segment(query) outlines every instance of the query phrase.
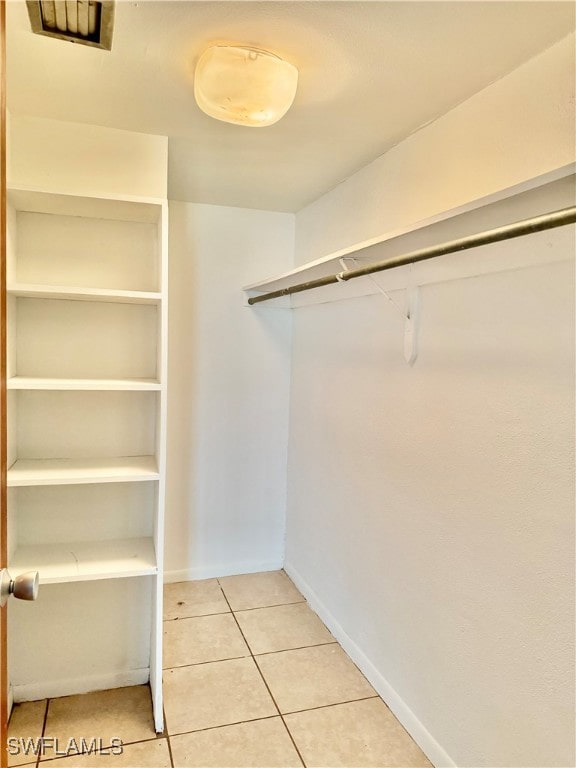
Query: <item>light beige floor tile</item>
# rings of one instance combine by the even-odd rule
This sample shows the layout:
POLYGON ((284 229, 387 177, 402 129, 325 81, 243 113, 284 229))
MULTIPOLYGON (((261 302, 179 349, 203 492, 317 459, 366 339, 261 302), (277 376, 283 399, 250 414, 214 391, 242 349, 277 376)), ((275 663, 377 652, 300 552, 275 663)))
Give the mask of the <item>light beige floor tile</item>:
POLYGON ((272 572, 225 577, 219 580, 233 611, 292 603, 305 601, 303 597, 283 571, 272 572))
POLYGON ((45 736, 56 737, 61 745, 72 738, 79 740, 83 737, 89 741, 93 738, 101 738, 103 746, 109 745, 112 738, 119 738, 126 743, 156 738, 153 723, 150 691, 148 685, 142 685, 52 699, 49 702, 45 736))
POLYGON ((256 721, 172 737, 171 745, 175 768, 300 768, 302 764, 280 717, 270 719, 256 721))
POLYGON ((191 581, 168 584, 164 585, 164 620, 168 620, 208 615, 228 612, 230 610, 216 578, 199 581, 191 581))
POLYGON ((244 635, 254 654, 266 653, 334 642, 334 638, 316 614, 304 603, 295 604, 237 612, 236 617, 244 635))
POLYGON ((432 768, 431 764, 381 699, 377 698, 303 712, 286 716, 285 720, 308 768, 378 768, 432 768))
POLYGON ((249 656, 250 652, 234 619, 233 614, 225 614, 183 619, 176 621, 169 621, 164 623, 164 659, 163 666, 167 668, 213 661, 249 656))
POLYGON ((168 734, 175 734, 276 715, 277 711, 256 667, 252 658, 244 658, 165 670, 164 675, 164 699, 168 734))
POLYGON ((171 764, 168 746, 166 739, 157 739, 152 741, 148 741, 124 746, 122 755, 105 754, 95 754, 77 755, 64 758, 60 758, 40 764, 48 768, 170 768, 171 764))
POLYGON ((257 657, 257 662, 276 702, 283 713, 324 706, 364 698, 375 695, 373 688, 337 644, 331 644, 322 646, 282 652, 257 657))
MULTIPOLYGON (((14 705, 10 719, 8 731, 8 739, 38 739, 41 737, 46 709, 46 699, 38 701, 28 702, 14 705)), ((17 755, 8 755, 8 765, 13 766, 36 762, 36 758, 31 754, 22 754, 26 745, 20 741, 13 746, 21 752, 17 755)))

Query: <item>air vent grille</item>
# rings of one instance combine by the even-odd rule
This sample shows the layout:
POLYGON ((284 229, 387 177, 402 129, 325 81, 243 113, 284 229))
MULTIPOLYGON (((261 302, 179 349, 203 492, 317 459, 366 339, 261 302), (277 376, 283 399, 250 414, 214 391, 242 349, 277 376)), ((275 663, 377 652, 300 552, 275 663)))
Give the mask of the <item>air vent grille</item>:
POLYGON ((104 49, 111 51, 114 9, 114 0, 27 0, 27 5, 33 32, 39 34, 104 49))

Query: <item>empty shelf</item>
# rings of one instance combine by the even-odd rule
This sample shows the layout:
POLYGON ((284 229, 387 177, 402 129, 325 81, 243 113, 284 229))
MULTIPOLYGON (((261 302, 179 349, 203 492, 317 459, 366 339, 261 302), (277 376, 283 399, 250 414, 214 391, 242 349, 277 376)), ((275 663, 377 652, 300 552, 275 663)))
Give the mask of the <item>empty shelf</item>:
POLYGON ((8 293, 14 296, 28 298, 40 298, 85 301, 152 304, 158 304, 161 300, 161 294, 157 292, 150 292, 80 287, 57 286, 33 284, 15 284, 8 287, 8 293))
POLYGON ((7 388, 13 390, 91 390, 124 391, 140 391, 161 390, 161 384, 155 379, 67 379, 32 377, 16 377, 7 379, 7 388))
POLYGON ((37 570, 40 575, 40 584, 47 584, 149 575, 157 573, 157 569, 154 546, 152 538, 137 538, 133 539, 26 546, 19 547, 10 561, 10 568, 13 576, 24 572, 37 570))
POLYGON ((16 461, 8 471, 8 487, 22 486, 131 482, 155 480, 160 477, 155 456, 137 456, 133 457, 87 459, 21 459, 16 461))

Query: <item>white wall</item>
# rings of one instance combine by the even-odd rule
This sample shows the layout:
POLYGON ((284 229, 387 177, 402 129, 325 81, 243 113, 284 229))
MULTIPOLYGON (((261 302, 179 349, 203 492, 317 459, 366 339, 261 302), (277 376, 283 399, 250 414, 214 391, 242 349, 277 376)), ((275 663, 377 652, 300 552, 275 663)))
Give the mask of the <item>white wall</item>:
MULTIPOLYGON (((294 313, 289 455, 286 568, 436 764, 487 768, 574 765, 574 479, 573 475, 574 331, 574 228, 533 236, 525 246, 542 255, 542 263, 505 272, 521 241, 490 246, 501 259, 502 272, 472 277, 480 253, 469 254, 470 278, 450 280, 445 268, 421 290, 419 357, 411 368, 402 358, 401 327, 385 299, 378 295, 298 308, 294 313)), ((574 50, 564 41, 413 136, 296 216, 297 258, 300 262, 417 221, 553 170, 574 160, 574 50)))
POLYGON ((53 120, 21 115, 9 115, 9 143, 10 149, 7 168, 8 183, 36 189, 59 191, 77 195, 128 195, 167 198, 167 163, 168 137, 137 133, 98 126, 53 120))
POLYGON ((298 264, 381 235, 523 182, 574 162, 575 36, 571 35, 407 139, 306 208, 298 214, 296 260, 298 264))
POLYGON ((170 202, 169 422, 165 568, 168 581, 280 568, 283 564, 290 367, 291 318, 288 312, 255 311, 245 306, 241 286, 269 273, 290 269, 294 247, 294 215, 204 205, 170 202))

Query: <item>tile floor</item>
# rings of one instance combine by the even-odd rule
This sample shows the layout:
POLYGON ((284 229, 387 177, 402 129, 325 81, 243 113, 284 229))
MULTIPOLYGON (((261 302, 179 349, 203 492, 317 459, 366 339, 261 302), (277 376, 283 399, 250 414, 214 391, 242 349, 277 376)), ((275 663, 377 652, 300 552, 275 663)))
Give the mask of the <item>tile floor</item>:
POLYGON ((148 687, 139 686, 16 705, 9 728, 10 737, 58 737, 60 743, 97 735, 108 745, 113 737, 120 737, 125 745, 123 755, 88 754, 64 758, 47 755, 38 761, 26 757, 12 758, 8 764, 71 768, 264 768, 430 768, 431 764, 338 644, 283 571, 166 585, 165 592, 164 655, 164 688, 166 732, 158 736, 154 733, 148 687))

